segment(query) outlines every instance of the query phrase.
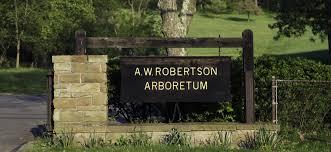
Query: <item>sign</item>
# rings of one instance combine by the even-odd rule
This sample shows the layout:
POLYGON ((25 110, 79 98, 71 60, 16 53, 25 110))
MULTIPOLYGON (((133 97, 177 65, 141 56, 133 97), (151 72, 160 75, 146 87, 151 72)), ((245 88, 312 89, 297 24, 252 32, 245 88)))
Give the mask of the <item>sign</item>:
POLYGON ((121 81, 121 101, 126 102, 141 102, 145 103, 166 102, 212 102, 231 101, 231 96, 230 88, 231 80, 230 82, 231 61, 230 57, 120 57, 121 81))

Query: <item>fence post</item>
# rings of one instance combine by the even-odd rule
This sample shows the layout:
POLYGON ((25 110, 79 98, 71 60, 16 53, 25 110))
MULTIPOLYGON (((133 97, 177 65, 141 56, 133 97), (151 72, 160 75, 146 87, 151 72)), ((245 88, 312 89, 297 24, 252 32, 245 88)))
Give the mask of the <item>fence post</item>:
POLYGON ((53 133, 54 122, 53 119, 53 115, 54 105, 53 107, 54 89, 53 85, 54 83, 54 75, 53 70, 49 70, 49 71, 47 75, 47 82, 48 94, 47 111, 47 129, 49 133, 53 133))
POLYGON ((243 43, 243 62, 244 76, 245 96, 246 123, 254 123, 255 121, 254 99, 254 68, 253 43, 253 32, 250 30, 246 30, 242 33, 243 43))
POLYGON ((86 53, 86 32, 84 31, 76 31, 75 34, 75 41, 76 39, 75 48, 75 54, 80 55, 85 55, 86 53))
POLYGON ((278 124, 277 123, 277 99, 276 101, 277 97, 277 84, 275 76, 272 76, 272 123, 278 124))

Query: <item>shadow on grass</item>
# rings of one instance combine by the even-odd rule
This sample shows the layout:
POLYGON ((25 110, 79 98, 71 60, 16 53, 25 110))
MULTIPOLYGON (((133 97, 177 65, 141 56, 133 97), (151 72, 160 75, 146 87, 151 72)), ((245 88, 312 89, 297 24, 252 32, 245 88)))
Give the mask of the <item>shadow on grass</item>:
POLYGON ((329 59, 328 60, 329 55, 328 52, 329 54, 328 50, 324 49, 326 50, 313 50, 309 52, 296 53, 284 54, 280 55, 276 55, 274 56, 284 57, 282 56, 287 57, 292 57, 294 58, 299 57, 313 60, 323 62, 321 63, 327 64, 329 59))
POLYGON ((224 19, 226 20, 238 22, 252 22, 256 21, 254 19, 250 19, 249 21, 248 20, 247 18, 233 17, 229 17, 224 19))

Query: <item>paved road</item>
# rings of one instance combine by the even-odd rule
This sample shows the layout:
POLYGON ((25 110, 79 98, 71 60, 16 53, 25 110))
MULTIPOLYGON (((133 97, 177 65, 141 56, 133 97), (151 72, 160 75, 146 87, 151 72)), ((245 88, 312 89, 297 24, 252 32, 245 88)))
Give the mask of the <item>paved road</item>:
POLYGON ((34 132, 38 129, 38 125, 45 124, 47 116, 47 111, 46 107, 47 103, 47 97, 44 95, 10 95, 0 94, 0 152, 13 152, 20 148, 20 146, 27 142, 32 140, 34 137, 33 131, 34 132))

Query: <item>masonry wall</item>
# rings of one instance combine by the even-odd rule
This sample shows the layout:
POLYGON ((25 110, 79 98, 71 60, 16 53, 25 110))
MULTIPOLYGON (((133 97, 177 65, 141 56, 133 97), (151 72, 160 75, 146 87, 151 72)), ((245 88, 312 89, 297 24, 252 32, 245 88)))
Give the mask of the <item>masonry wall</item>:
POLYGON ((104 126, 108 119, 108 108, 107 85, 107 75, 106 73, 108 60, 106 55, 73 55, 69 56, 65 55, 66 56, 53 56, 52 61, 54 65, 54 101, 53 99, 54 107, 54 114, 53 116, 55 133, 63 130, 69 126, 87 126, 91 127, 96 126, 104 126))

